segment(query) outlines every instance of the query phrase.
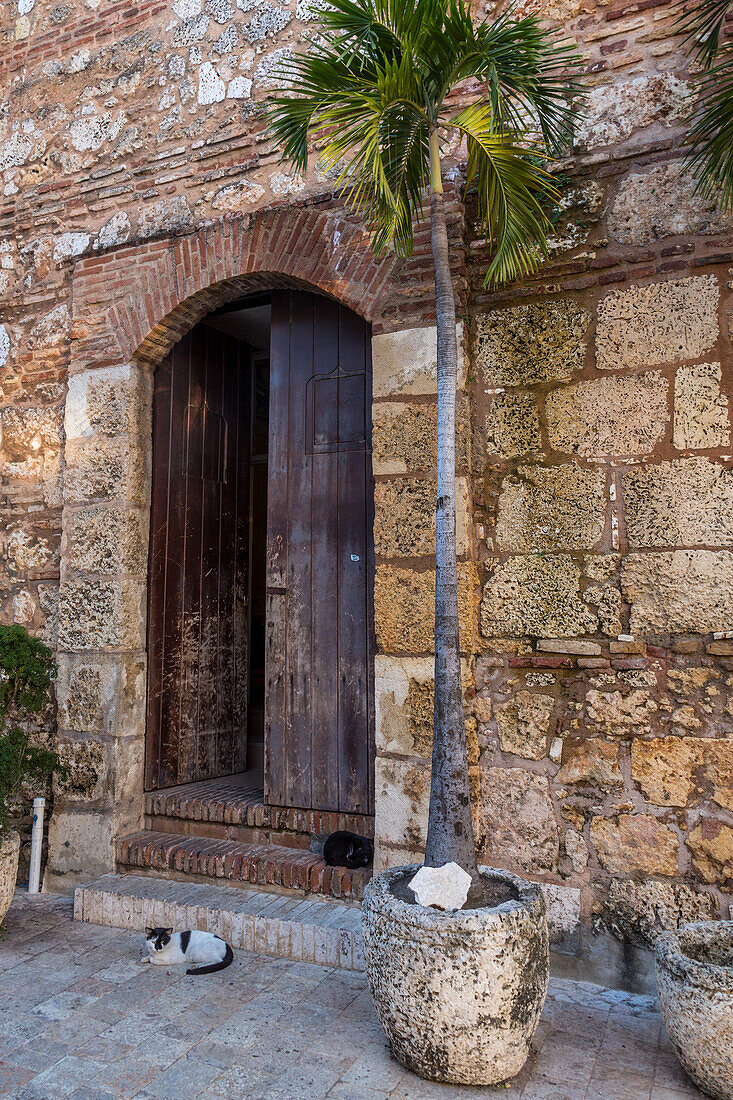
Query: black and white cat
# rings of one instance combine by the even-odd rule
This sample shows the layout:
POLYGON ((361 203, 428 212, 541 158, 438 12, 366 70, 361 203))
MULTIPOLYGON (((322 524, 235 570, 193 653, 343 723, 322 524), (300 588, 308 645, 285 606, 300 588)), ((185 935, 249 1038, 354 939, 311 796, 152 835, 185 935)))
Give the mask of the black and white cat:
POLYGON ((368 866, 373 860, 373 845, 371 840, 348 831, 338 831, 329 835, 325 841, 323 853, 326 864, 330 866, 344 866, 354 869, 368 866))
POLYGON ((231 947, 219 937, 211 933, 197 930, 174 933, 172 928, 154 927, 147 927, 145 931, 148 956, 140 961, 161 965, 175 965, 183 963, 198 963, 209 964, 186 970, 188 975, 192 975, 213 973, 229 966, 233 960, 233 953, 231 947))

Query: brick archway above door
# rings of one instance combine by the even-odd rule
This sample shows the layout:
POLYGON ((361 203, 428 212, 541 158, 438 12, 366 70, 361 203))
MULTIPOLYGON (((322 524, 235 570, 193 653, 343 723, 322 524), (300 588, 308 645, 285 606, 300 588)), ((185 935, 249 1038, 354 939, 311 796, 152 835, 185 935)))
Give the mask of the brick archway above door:
POLYGON ((105 366, 136 361, 157 365, 183 335, 211 310, 258 288, 288 287, 317 290, 347 306, 371 324, 375 333, 430 322, 434 309, 429 238, 425 231, 417 235, 414 256, 404 260, 390 253, 377 260, 371 250, 370 235, 355 217, 338 208, 290 205, 222 220, 185 236, 127 245, 103 255, 79 260, 74 270, 73 365, 105 366))

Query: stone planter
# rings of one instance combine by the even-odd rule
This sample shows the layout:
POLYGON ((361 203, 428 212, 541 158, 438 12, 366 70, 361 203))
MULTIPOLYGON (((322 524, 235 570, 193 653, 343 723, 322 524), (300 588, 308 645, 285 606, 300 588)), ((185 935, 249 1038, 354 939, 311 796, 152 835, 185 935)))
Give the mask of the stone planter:
POLYGON ((700 1089, 717 1100, 733 1100, 733 921, 691 923, 678 930, 661 934, 656 941, 656 977, 661 1010, 665 1026, 683 1067, 700 1089))
POLYGON ((0 925, 4 919, 11 902, 15 887, 17 875, 20 844, 20 835, 16 832, 10 832, 0 838, 0 925))
POLYGON ((418 869, 416 865, 387 870, 369 882, 361 909, 367 972, 377 1012, 393 1055, 406 1067, 427 1079, 458 1084, 496 1084, 514 1076, 524 1064, 543 1007, 549 976, 548 938, 544 899, 539 887, 509 873, 482 867, 479 871, 488 888, 496 895, 497 906, 449 913, 408 903, 407 883, 418 869))

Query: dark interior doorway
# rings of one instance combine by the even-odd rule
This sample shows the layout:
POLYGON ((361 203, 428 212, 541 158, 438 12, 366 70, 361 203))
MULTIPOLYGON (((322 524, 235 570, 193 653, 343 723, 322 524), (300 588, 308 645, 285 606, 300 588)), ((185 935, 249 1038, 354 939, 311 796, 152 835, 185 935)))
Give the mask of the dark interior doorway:
POLYGON ((265 798, 270 804, 356 813, 372 813, 373 787, 372 583, 371 372, 369 327, 350 311, 329 300, 302 291, 275 291, 243 300, 210 315, 179 342, 156 373, 154 396, 153 478, 148 626, 148 729, 146 747, 146 787, 155 789, 241 773, 262 774, 265 798))

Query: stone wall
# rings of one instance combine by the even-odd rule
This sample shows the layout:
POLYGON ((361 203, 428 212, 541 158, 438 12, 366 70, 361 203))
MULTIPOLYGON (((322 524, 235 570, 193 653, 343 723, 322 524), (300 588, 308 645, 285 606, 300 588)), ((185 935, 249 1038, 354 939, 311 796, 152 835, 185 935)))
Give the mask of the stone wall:
MULTIPOLYGON (((469 383, 458 428, 459 543, 464 681, 475 822, 482 859, 538 878, 547 885, 555 939, 575 950, 580 924, 647 946, 660 927, 728 912, 733 873, 733 481, 731 441, 730 271, 713 263, 670 278, 648 277, 613 291, 600 287, 477 312, 471 324, 469 383)), ((375 405, 375 473, 377 477, 377 551, 391 560, 379 567, 377 581, 378 856, 386 865, 418 856, 426 838, 432 697, 430 540, 432 497, 424 488, 434 457, 420 435, 428 421, 427 388, 408 403, 375 405)))
MULTIPOLYGON (((554 939, 566 950, 594 952, 589 931, 648 947, 659 928, 702 917, 729 915, 733 876, 733 688, 731 361, 733 243, 729 219, 696 195, 682 164, 679 142, 691 89, 669 35, 669 9, 661 5, 608 8, 562 5, 568 28, 582 33, 597 76, 572 158, 559 167, 573 176, 558 209, 548 264, 526 284, 491 293, 482 285, 488 258, 468 205, 468 377, 458 443, 469 491, 468 538, 462 572, 464 679, 475 822, 482 858, 545 882, 554 939)), ((402 632, 382 630, 377 668, 379 857, 387 865, 415 857, 424 842, 429 786, 426 734, 431 690, 430 621, 412 614, 402 632)), ((412 606, 417 592, 429 592, 428 561, 399 561, 389 563, 391 617, 412 606)), ((411 460, 397 430, 389 445, 380 442, 385 474, 417 475, 424 457, 418 444, 411 460)), ((401 428, 417 421, 415 408, 387 420, 401 428)), ((430 530, 427 507, 409 529, 430 530)))
POLYGON ((481 313, 475 321, 477 435, 484 440, 475 486, 482 582, 475 680, 482 767, 479 823, 487 855, 574 888, 582 914, 634 939, 647 938, 654 926, 694 915, 726 914, 733 873, 730 850, 733 798, 733 644, 730 590, 731 548, 730 351, 727 345, 725 283, 713 271, 481 313))
MULTIPOLYGON (((670 2, 524 1, 577 40, 587 59, 588 104, 572 153, 558 168, 563 193, 548 261, 535 278, 497 292, 483 287, 488 248, 463 197, 461 148, 448 150, 451 234, 463 353, 457 440, 462 647, 475 818, 483 857, 545 881, 557 937, 572 945, 580 924, 646 943, 655 928, 697 914, 726 914, 733 877, 733 637, 733 520, 730 327, 733 244, 729 220, 696 196, 681 163, 680 143, 692 94, 685 60, 673 38, 670 2)), ((275 61, 313 31, 306 0, 171 0, 100 4, 98 0, 10 0, 2 9, 0 149, 0 416, 2 420, 2 615, 28 625, 59 648, 59 741, 72 772, 57 800, 52 839, 55 882, 111 866, 113 837, 141 819, 150 372, 178 336, 211 308, 256 286, 299 280, 332 294, 367 316, 374 330, 374 425, 378 859, 382 865, 418 855, 424 835, 430 739, 435 391, 434 316, 428 243, 423 229, 412 261, 371 261, 366 233, 333 198, 316 164, 304 181, 281 171, 262 116, 275 61)))

